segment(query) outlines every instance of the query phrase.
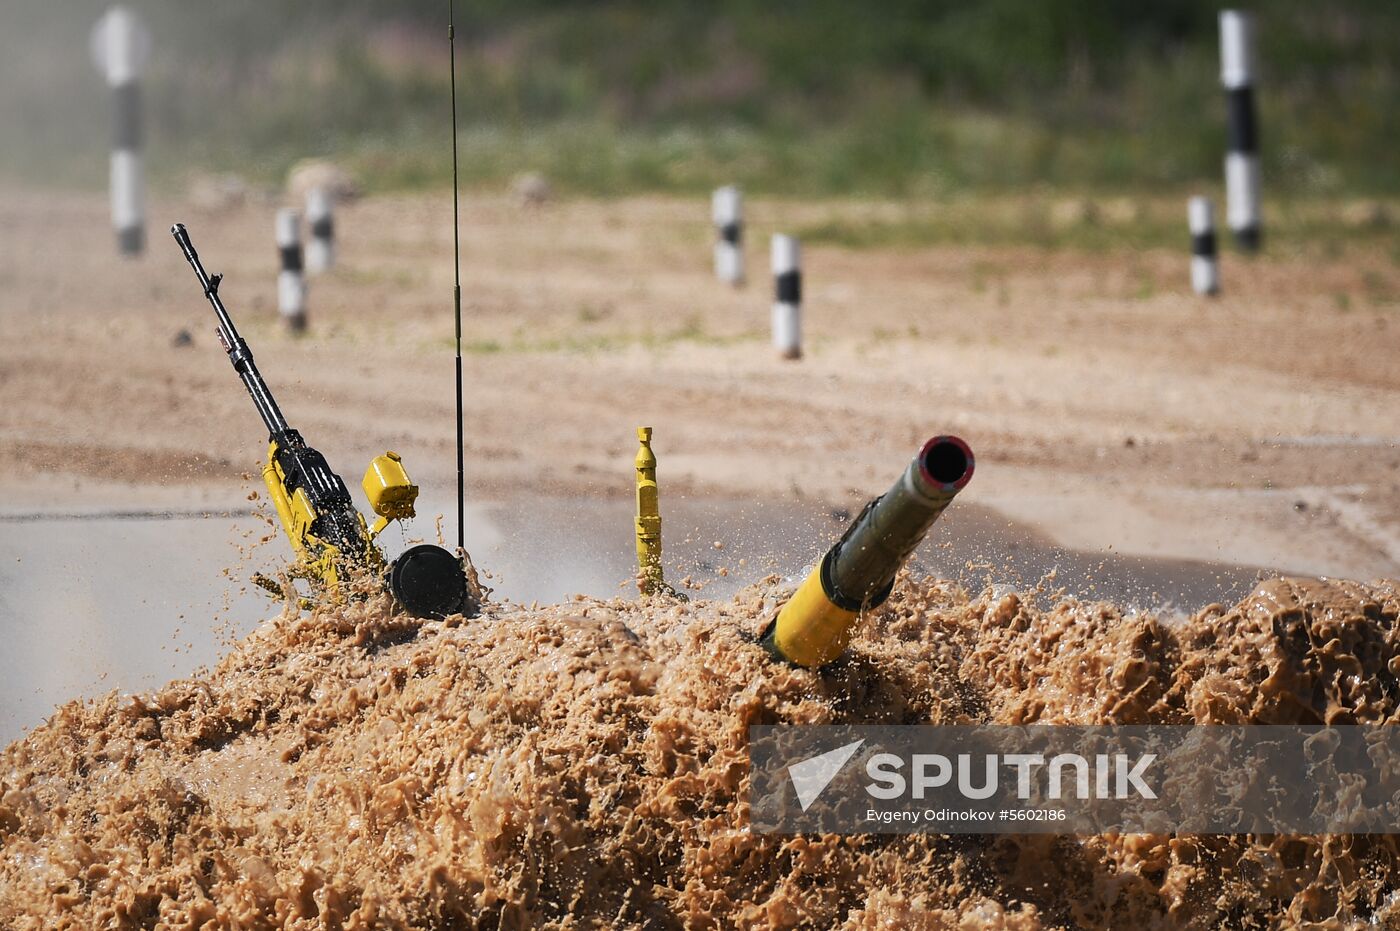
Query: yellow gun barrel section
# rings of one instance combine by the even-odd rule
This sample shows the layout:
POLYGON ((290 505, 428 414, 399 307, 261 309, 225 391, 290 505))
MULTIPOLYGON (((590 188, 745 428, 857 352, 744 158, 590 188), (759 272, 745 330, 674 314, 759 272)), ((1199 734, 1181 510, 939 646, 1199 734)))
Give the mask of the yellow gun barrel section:
POLYGON ((841 607, 827 594, 822 580, 823 568, 829 558, 829 553, 810 574, 780 611, 765 642, 776 655, 794 664, 810 668, 822 666, 836 659, 845 649, 848 644, 859 612, 841 607))
POLYGON ((968 444, 953 435, 930 438, 899 479, 885 494, 871 501, 783 607, 763 635, 763 644, 779 658, 809 668, 827 664, 844 652, 859 614, 884 602, 891 591, 896 574, 953 498, 970 481, 975 463, 968 444))

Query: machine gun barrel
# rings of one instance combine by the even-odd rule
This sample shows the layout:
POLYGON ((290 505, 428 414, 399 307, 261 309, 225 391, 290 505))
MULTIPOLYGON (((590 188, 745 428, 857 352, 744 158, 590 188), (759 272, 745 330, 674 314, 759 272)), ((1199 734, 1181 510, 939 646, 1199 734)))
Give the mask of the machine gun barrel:
POLYGON ((954 436, 937 436, 927 442, 902 475, 885 494, 871 501, 779 612, 762 637, 762 642, 775 656, 802 666, 815 667, 832 661, 844 651, 859 613, 882 604, 892 591, 894 577, 940 515, 973 474, 974 455, 965 442, 954 436))
POLYGON ((222 275, 210 275, 205 271, 184 225, 176 222, 171 228, 171 232, 199 280, 204 293, 218 317, 220 339, 234 368, 244 384, 271 436, 276 436, 289 430, 288 424, 257 367, 250 349, 239 334, 218 293, 222 275))
POLYGON ((353 564, 362 562, 370 541, 342 479, 331 468, 321 453, 308 445, 297 430, 291 429, 258 369, 250 349, 239 334, 217 291, 223 276, 207 274, 183 224, 176 223, 171 232, 203 287, 204 293, 218 316, 220 341, 268 429, 271 446, 270 457, 263 476, 293 546, 303 552, 310 536, 336 547, 340 560, 353 564), (300 522, 293 520, 294 496, 301 489, 309 509, 300 522))
MULTIPOLYGON (((356 508, 343 480, 285 419, 217 292, 223 276, 207 274, 183 224, 177 223, 170 229, 218 316, 220 341, 269 431, 268 455, 261 473, 282 528, 298 558, 292 575, 312 581, 323 590, 338 592, 350 573, 383 573, 382 583, 398 605, 419 618, 439 618, 458 613, 475 613, 479 603, 470 590, 462 559, 441 547, 429 544, 413 545, 389 564, 374 539, 390 521, 413 517, 418 487, 411 482, 396 453, 389 451, 374 460, 361 483, 378 519, 372 531, 356 508)), ((271 580, 258 584, 281 591, 271 580)))

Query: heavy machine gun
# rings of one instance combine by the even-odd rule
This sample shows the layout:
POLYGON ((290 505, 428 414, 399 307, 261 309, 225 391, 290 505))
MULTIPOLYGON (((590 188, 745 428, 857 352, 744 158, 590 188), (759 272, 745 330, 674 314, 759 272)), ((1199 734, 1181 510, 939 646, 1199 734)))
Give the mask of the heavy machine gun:
POLYGON ((391 451, 373 459, 361 484, 378 519, 370 527, 353 503, 346 485, 320 452, 308 445, 300 433, 288 424, 217 292, 223 276, 207 274, 183 224, 176 223, 171 230, 217 316, 219 339, 269 432, 269 447, 262 475, 282 526, 296 555, 292 576, 304 578, 333 598, 345 597, 349 578, 367 573, 380 579, 399 607, 417 617, 432 618, 474 613, 478 607, 468 585, 463 559, 436 545, 419 543, 389 563, 375 540, 391 521, 412 518, 419 489, 409 478, 398 455, 391 451))

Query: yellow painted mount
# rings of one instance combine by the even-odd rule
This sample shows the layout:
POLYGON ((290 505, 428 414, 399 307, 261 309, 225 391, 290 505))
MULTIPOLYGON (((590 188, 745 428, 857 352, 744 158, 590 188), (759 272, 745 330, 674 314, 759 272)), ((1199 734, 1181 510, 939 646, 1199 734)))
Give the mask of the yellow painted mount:
POLYGON ((371 461, 362 481, 362 487, 378 519, 369 531, 371 538, 377 537, 390 521, 414 518, 415 514, 414 508, 419 489, 409 478, 398 454, 392 451, 388 451, 371 461))
POLYGON ((636 547, 639 570, 639 587, 644 595, 649 595, 665 589, 664 574, 661 559, 661 522, 656 474, 656 459, 651 447, 652 427, 638 427, 637 432, 639 447, 635 460, 636 474, 636 547))
MULTIPOLYGON (((292 575, 317 583, 328 592, 339 594, 340 549, 311 532, 317 517, 316 509, 301 487, 288 496, 286 478, 277 460, 278 446, 274 440, 269 444, 268 459, 262 470, 264 481, 283 529, 292 546, 297 558, 292 568, 292 575)), ((369 543, 369 536, 362 517, 358 517, 366 544, 365 558, 373 567, 383 567, 384 559, 378 548, 369 543)))
POLYGON ((285 489, 285 478, 276 458, 278 448, 275 441, 269 444, 267 461, 262 469, 262 473, 266 487, 277 512, 280 523, 298 558, 306 556, 306 546, 304 538, 315 516, 304 496, 297 512, 293 512, 293 505, 285 489))
MULTIPOLYGON (((278 447, 275 441, 269 444, 267 461, 262 469, 263 479, 278 516, 279 521, 296 555, 292 576, 310 580, 335 593, 339 586, 341 553, 338 547, 317 537, 311 530, 318 516, 314 506, 303 489, 299 488, 289 495, 285 476, 277 460, 278 447)), ((364 558, 372 568, 382 569, 386 563, 383 554, 372 541, 391 521, 412 518, 419 489, 409 478, 397 453, 389 451, 371 461, 362 482, 363 489, 378 518, 372 528, 366 527, 363 515, 357 515, 365 544, 364 558)), ((258 583, 274 591, 277 586, 259 579, 258 583)))

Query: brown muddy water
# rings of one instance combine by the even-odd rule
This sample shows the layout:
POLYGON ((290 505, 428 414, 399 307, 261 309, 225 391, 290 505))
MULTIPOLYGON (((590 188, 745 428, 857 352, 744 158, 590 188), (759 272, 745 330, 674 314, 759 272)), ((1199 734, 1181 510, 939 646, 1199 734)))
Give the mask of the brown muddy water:
MULTIPOLYGON (((235 641, 281 607, 246 581, 256 571, 271 573, 287 556, 286 542, 250 513, 99 512, 2 514, 7 531, 0 543, 0 625, 6 648, 0 652, 0 744, 8 743, 68 699, 152 688, 214 662, 235 641)), ((1111 600, 1129 608, 1174 613, 1241 598, 1263 573, 1248 567, 1079 553, 1063 549, 980 508, 960 503, 946 513, 910 565, 915 574, 951 579, 975 591, 987 584, 1026 590, 1053 572, 1052 586, 1082 598, 1111 600)), ((473 507, 468 515, 467 547, 498 600, 552 605, 580 594, 603 598, 635 594, 631 501, 541 498, 473 507)), ((723 600, 771 573, 795 581, 843 531, 851 513, 818 505, 677 497, 666 502, 664 541, 668 580, 695 598, 723 600)), ((407 546, 410 535, 392 527, 383 539, 390 552, 407 546)), ((432 533, 432 522, 419 520, 413 530, 432 533)))
MULTIPOLYGON (((1373 928, 1399 924, 1400 846, 1395 836, 776 836, 748 830, 747 728, 760 723, 1388 723, 1400 720, 1400 592, 1394 585, 1267 579, 1237 602, 1167 616, 1130 607, 1165 602, 1190 605, 1250 586, 1252 570, 1080 557, 1039 546, 972 508, 954 508, 921 558, 925 566, 976 585, 905 576, 886 605, 861 621, 846 657, 818 672, 772 662, 754 640, 804 564, 819 554, 845 521, 816 509, 668 505, 671 576, 712 582, 695 601, 639 600, 618 586, 630 573, 629 505, 536 503, 478 515, 475 557, 509 596, 473 620, 423 623, 389 613, 382 597, 336 609, 270 616, 208 670, 152 690, 70 703, 0 753, 0 928, 422 928, 1373 928), (1052 569, 1059 587, 1108 600, 1007 591, 1052 569), (539 608, 521 600, 596 586, 596 593, 539 608)), ((25 552, 72 559, 68 573, 41 562, 6 605, 6 634, 27 637, 33 665, 93 638, 92 658, 127 676, 111 658, 154 652, 181 600, 216 597, 168 580, 187 579, 199 547, 228 548, 229 521, 97 520, 18 522, 9 538, 49 541, 25 552), (116 586, 82 561, 117 549, 135 570, 166 580, 160 604, 137 578, 116 586), (25 615, 47 597, 42 582, 74 586, 64 609, 25 615)), ((239 571, 283 552, 259 547, 239 571)))

